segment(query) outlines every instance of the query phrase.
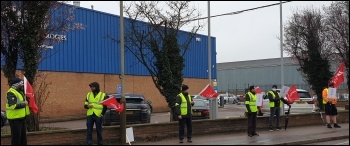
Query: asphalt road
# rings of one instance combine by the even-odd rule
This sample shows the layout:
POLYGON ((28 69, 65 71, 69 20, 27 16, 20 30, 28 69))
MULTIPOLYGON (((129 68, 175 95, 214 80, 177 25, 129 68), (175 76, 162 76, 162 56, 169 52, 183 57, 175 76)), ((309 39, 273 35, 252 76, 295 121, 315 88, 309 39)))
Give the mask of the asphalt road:
POLYGON ((335 140, 323 142, 311 143, 306 145, 349 145, 349 139, 342 139, 340 140, 335 140))
MULTIPOLYGON (((245 106, 243 103, 239 105, 237 104, 225 104, 224 107, 219 107, 217 117, 218 119, 236 117, 243 117, 244 115, 245 110, 245 106)), ((87 120, 83 119, 82 120, 78 120, 62 122, 43 123, 42 122, 40 126, 45 127, 58 127, 72 129, 77 129, 86 128, 86 121, 87 120)), ((170 122, 170 113, 168 112, 165 112, 161 113, 152 113, 151 118, 151 123, 159 123, 170 122)), ((296 111, 291 112, 291 114, 299 114, 305 112, 303 111, 299 111, 301 112, 294 110, 296 111)), ((9 126, 7 125, 1 128, 3 130, 9 130, 9 126)), ((264 115, 265 116, 269 115, 269 112, 265 112, 264 115)))

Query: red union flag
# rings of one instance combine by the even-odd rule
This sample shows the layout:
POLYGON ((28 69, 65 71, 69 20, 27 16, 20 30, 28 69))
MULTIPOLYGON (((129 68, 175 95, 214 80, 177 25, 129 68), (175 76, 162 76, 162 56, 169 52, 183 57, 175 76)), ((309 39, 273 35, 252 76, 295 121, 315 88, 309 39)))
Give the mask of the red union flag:
POLYGON ((116 109, 117 112, 122 112, 124 108, 124 104, 119 104, 116 99, 115 97, 111 97, 107 99, 100 102, 102 104, 106 106, 112 107, 112 108, 116 109))
POLYGON ((29 107, 32 111, 33 113, 37 114, 38 112, 38 107, 35 102, 34 93, 34 91, 31 85, 28 81, 24 75, 24 88, 26 97, 30 98, 29 99, 28 104, 29 102, 29 107))
POLYGON ((199 94, 201 96, 208 98, 217 98, 218 94, 209 83, 199 94))
POLYGON ((286 96, 288 100, 289 103, 293 103, 294 101, 299 99, 300 98, 297 92, 296 87, 295 85, 294 85, 290 87, 289 91, 288 91, 286 96))
POLYGON ((344 80, 344 62, 342 62, 336 73, 334 75, 331 81, 332 82, 334 83, 334 87, 337 88, 338 88, 339 85, 343 82, 344 82, 345 78, 344 80))

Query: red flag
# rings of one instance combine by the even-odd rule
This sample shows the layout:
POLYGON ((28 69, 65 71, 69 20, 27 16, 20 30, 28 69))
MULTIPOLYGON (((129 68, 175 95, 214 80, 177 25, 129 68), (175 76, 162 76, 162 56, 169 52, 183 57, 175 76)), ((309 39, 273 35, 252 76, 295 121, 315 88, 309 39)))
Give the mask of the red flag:
POLYGON ((199 94, 201 96, 208 98, 217 98, 218 94, 209 83, 199 94))
POLYGON ((300 98, 297 92, 296 87, 295 85, 292 85, 288 91, 286 96, 288 100, 289 103, 293 103, 294 101, 299 99, 300 98))
POLYGON ((342 62, 336 73, 334 75, 331 81, 332 82, 334 83, 334 87, 337 88, 338 88, 339 85, 343 82, 344 82, 345 78, 344 80, 344 64, 345 66, 344 62, 342 62))
POLYGON ((260 94, 262 92, 259 86, 255 88, 255 92, 256 94, 260 94))
POLYGON ((35 102, 34 93, 34 91, 31 85, 28 81, 24 75, 24 88, 26 97, 30 98, 29 99, 28 104, 29 102, 29 106, 33 113, 37 114, 38 112, 38 107, 35 102))
POLYGON ((119 104, 115 97, 111 97, 105 100, 100 102, 102 104, 106 106, 112 107, 112 108, 116 109, 117 112, 122 112, 124 108, 124 104, 119 104))

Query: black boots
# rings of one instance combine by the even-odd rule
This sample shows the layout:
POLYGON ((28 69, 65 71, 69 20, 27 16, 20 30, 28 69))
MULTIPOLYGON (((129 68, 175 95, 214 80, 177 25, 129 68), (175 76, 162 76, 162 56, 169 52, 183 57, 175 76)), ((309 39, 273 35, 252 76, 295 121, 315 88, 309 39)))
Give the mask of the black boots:
POLYGON ((339 126, 339 125, 335 123, 334 126, 334 128, 341 128, 341 126, 339 126))

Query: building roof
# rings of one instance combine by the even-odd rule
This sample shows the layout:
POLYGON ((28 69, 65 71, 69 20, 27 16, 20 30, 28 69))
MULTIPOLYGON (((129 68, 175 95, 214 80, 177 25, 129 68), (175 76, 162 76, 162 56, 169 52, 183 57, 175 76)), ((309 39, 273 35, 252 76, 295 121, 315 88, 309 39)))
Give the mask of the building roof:
MULTIPOLYGON (((272 58, 268 59, 252 60, 245 61, 231 62, 220 63, 217 63, 217 69, 220 70, 232 69, 239 68, 243 68, 260 67, 273 66, 277 66, 281 65, 281 58, 272 58)), ((283 64, 286 65, 297 65, 299 64, 290 57, 284 57, 283 60, 283 64)))

